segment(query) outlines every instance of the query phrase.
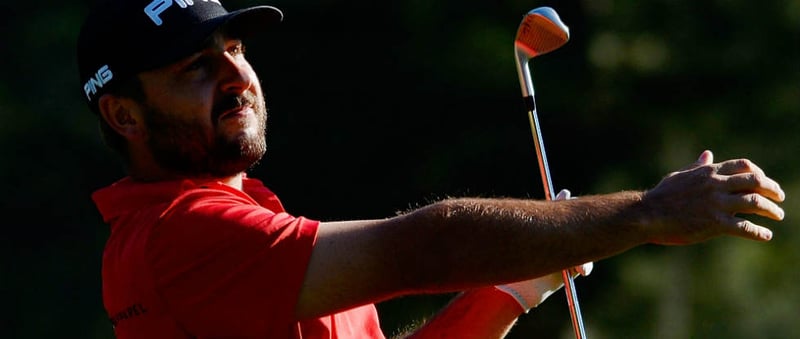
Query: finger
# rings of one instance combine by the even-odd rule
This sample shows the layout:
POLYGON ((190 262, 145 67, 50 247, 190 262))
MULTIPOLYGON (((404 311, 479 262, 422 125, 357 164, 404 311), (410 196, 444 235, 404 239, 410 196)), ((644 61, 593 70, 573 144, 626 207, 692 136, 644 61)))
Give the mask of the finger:
POLYGON ((691 170, 705 165, 709 165, 713 164, 713 153, 709 150, 704 150, 700 155, 696 161, 684 167, 673 173, 681 172, 691 170))
POLYGON ((730 176, 725 179, 730 190, 736 192, 750 192, 757 193, 775 201, 782 202, 785 198, 785 193, 777 182, 761 173, 752 172, 733 175, 730 176))
POLYGON ((717 173, 722 174, 731 175, 741 173, 756 173, 760 175, 765 176, 764 171, 758 166, 754 163, 748 159, 733 159, 724 161, 718 164, 718 168, 717 173))
POLYGON ((759 194, 753 193, 746 194, 737 194, 729 195, 724 203, 732 207, 729 211, 733 214, 755 214, 779 221, 784 219, 785 213, 783 209, 771 200, 759 194))
POLYGON ((759 241, 768 241, 772 239, 773 234, 771 230, 765 227, 756 224, 746 219, 735 217, 731 217, 729 222, 735 225, 730 233, 732 235, 748 239, 759 241))
POLYGON ((701 153, 696 162, 697 166, 707 165, 711 165, 714 161, 714 153, 710 153, 712 152, 708 150, 706 150, 701 153))

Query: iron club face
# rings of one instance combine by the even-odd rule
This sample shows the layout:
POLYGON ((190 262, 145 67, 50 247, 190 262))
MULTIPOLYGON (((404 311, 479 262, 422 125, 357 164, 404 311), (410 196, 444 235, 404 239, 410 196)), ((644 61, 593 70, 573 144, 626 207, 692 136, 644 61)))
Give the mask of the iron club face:
MULTIPOLYGON (((555 10, 549 7, 538 7, 525 14, 516 34, 514 45, 516 59, 517 69, 522 90, 523 97, 525 97, 528 105, 532 105, 534 91, 528 65, 529 59, 550 52, 559 48, 565 44, 569 39, 569 29, 561 20, 555 10)), ((536 108, 528 107, 532 110, 536 108)))
POLYGON ((523 52, 529 59, 552 51, 564 45, 569 39, 569 29, 561 20, 558 14, 551 7, 539 7, 528 12, 524 17, 517 31, 515 42, 515 49, 523 52))

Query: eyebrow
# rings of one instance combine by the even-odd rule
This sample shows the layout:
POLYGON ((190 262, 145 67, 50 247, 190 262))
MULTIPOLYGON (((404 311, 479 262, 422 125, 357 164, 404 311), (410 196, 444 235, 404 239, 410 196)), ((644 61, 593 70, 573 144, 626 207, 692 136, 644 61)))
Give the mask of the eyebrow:
POLYGON ((234 40, 241 41, 241 39, 235 37, 229 34, 222 30, 213 33, 207 38, 203 42, 195 51, 188 55, 178 60, 175 65, 183 64, 189 60, 195 58, 198 54, 202 54, 206 51, 217 47, 217 39, 221 39, 224 49, 226 41, 234 40))

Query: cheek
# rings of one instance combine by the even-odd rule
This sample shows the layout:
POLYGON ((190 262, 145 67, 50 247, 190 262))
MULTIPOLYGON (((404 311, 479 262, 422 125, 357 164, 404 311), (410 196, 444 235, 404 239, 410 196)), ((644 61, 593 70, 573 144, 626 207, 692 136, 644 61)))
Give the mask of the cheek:
POLYGON ((183 121, 193 121, 197 124, 204 125, 211 125, 211 118, 213 107, 213 96, 211 91, 199 89, 179 90, 171 90, 169 89, 164 91, 164 97, 160 104, 164 111, 183 121))

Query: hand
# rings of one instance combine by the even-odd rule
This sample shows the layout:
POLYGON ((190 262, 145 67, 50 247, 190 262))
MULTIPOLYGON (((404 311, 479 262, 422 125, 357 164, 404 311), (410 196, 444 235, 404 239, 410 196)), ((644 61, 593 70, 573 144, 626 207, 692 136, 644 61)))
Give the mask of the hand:
MULTIPOLYGON (((564 286, 564 280, 561 272, 557 272, 549 275, 523 281, 507 284, 494 286, 499 290, 511 295, 520 305, 526 314, 532 308, 536 307, 554 293, 564 286)), ((571 275, 575 277, 579 275, 588 276, 591 272, 593 268, 593 263, 589 262, 569 269, 571 275)), ((575 199, 570 196, 570 191, 563 189, 557 195, 555 200, 575 199)))
MULTIPOLYGON (((564 286, 564 280, 561 272, 557 272, 549 275, 529 280, 507 284, 494 286, 499 290, 504 292, 514 297, 526 313, 532 308, 536 307, 543 302, 552 294, 556 292, 564 286)), ((587 276, 591 273, 594 264, 590 262, 585 264, 571 268, 569 271, 574 278, 580 275, 587 276)))
POLYGON ((713 154, 709 151, 704 151, 696 162, 681 170, 669 174, 654 188, 643 195, 642 204, 649 215, 645 216, 648 241, 659 244, 674 245, 697 243, 717 236, 726 234, 765 242, 772 238, 772 231, 739 216, 741 214, 756 214, 775 220, 782 220, 785 212, 775 203, 784 201, 785 194, 778 183, 764 174, 763 170, 747 159, 729 160, 713 164, 713 154))

